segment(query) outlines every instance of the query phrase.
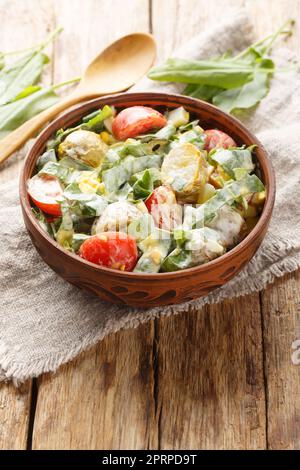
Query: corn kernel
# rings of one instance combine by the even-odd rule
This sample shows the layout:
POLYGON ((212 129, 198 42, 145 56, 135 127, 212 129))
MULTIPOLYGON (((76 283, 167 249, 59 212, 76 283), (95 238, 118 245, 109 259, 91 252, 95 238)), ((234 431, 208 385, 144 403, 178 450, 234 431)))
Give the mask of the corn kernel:
POLYGON ((112 264, 111 267, 113 269, 120 269, 121 265, 120 262, 116 262, 112 264))
POLYGON ((216 189, 221 189, 224 185, 222 179, 218 173, 214 172, 209 176, 209 183, 213 185, 216 189))
POLYGON ((104 143, 107 143, 105 144, 110 145, 114 143, 115 141, 115 140, 112 135, 111 136, 108 132, 104 131, 100 133, 100 136, 104 143))
POLYGON ((245 208, 242 212, 244 213, 242 214, 244 218, 253 218, 257 216, 257 211, 255 207, 250 205, 249 204, 246 210, 245 208))
POLYGON ((158 249, 155 249, 151 252, 150 257, 155 264, 159 265, 161 261, 161 254, 158 249))
POLYGON ((262 204, 265 200, 266 196, 266 192, 264 191, 262 191, 254 194, 251 199, 251 204, 258 205, 262 204))

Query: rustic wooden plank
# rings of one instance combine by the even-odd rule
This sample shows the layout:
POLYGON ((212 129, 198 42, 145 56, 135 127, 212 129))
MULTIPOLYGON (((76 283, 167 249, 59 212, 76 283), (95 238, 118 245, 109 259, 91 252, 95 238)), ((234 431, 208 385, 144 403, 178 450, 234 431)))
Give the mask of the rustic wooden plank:
MULTIPOLYGON (((300 276, 299 272, 284 277, 268 287, 261 295, 264 326, 263 330, 264 342, 265 370, 267 397, 267 426, 268 434, 267 439, 268 447, 274 449, 300 449, 300 368, 292 364, 291 359, 292 350, 291 346, 293 341, 300 339, 300 296, 299 292, 300 282, 300 276)), ((279 0, 275 2, 271 0, 258 1, 247 0, 247 4, 254 20, 255 28, 258 34, 263 35, 273 30, 289 18, 299 19, 300 14, 300 2, 296 0, 279 0)), ((292 50, 299 53, 300 27, 296 21, 293 35, 288 41, 287 46, 292 50)))
POLYGON ((129 33, 139 31, 148 31, 149 25, 149 15, 148 0, 133 0, 129 1, 119 0, 115 0, 112 2, 108 0, 85 0, 84 3, 80 0, 72 0, 72 9, 69 0, 54 0, 56 11, 56 22, 64 27, 64 32, 59 43, 56 47, 55 78, 56 82, 75 76, 80 76, 86 65, 110 43, 120 37, 129 33))
MULTIPOLYGON (((157 388, 158 392, 157 413, 160 440, 159 444, 162 449, 183 448, 264 448, 266 444, 265 425, 265 399, 262 364, 262 346, 259 295, 255 294, 244 299, 225 302, 218 306, 208 306, 203 310, 158 321, 158 363, 157 388)), ((206 27, 206 23, 222 17, 229 8, 241 6, 243 1, 215 0, 208 2, 196 0, 163 2, 153 0, 153 30, 158 40, 160 56, 165 58, 176 47, 206 27)))
POLYGON ((290 18, 292 18, 296 20, 293 36, 288 39, 287 47, 296 52, 299 52, 299 26, 298 21, 300 13, 300 4, 298 0, 275 0, 245 0, 245 5, 248 10, 253 21, 254 29, 259 36, 262 37, 274 31, 290 18))
MULTIPOLYGON (((71 364, 63 367, 55 376, 47 375, 38 382, 38 393, 33 436, 33 449, 51 449, 136 448, 144 449, 156 443, 154 420, 153 375, 153 322, 134 330, 118 333, 107 338, 98 346, 71 364)), ((121 0, 109 1, 84 1, 84 8, 81 1, 72 1, 72 9, 68 0, 55 2, 57 22, 65 28, 56 50, 54 80, 59 81, 81 73, 88 61, 112 40, 124 34, 135 31, 148 31, 149 21, 148 0, 137 0, 126 2, 121 0)))
MULTIPOLYGON (((52 0, 24 0, 20 2, 16 0, 0 0, 0 16, 1 20, 0 37, 0 51, 8 51, 22 49, 38 43, 53 29, 52 4, 52 0)), ((30 418, 30 407, 32 382, 29 381, 17 390, 12 384, 0 384, 0 449, 26 449, 27 443, 27 436, 30 418)), ((22 161, 13 157, 0 172, 0 183, 18 175, 22 161)), ((49 83, 51 75, 51 66, 48 66, 42 79, 49 83)), ((51 46, 47 50, 48 54, 51 55, 51 46)))
POLYGON ((267 381, 267 407, 268 429, 268 447, 272 449, 300 449, 300 365, 293 364, 291 357, 293 353, 292 344, 295 340, 300 340, 300 271, 278 280, 262 293, 262 303, 264 323, 264 339, 265 373, 267 381))
POLYGON ((27 443, 27 436, 29 424, 29 418, 31 395, 31 381, 29 381, 17 390, 13 384, 2 383, 0 387, 0 450, 19 450, 26 449, 27 443))
POLYGON ((158 391, 157 406, 157 418, 159 422, 160 448, 165 449, 260 449, 265 447, 265 409, 260 321, 260 306, 257 296, 247 296, 243 301, 243 308, 238 300, 227 301, 218 306, 208 306, 200 311, 193 311, 159 321, 157 329, 158 353, 157 387, 158 391))
POLYGON ((158 55, 162 58, 167 58, 172 51, 205 29, 210 21, 216 22, 223 18, 228 10, 237 8, 243 5, 243 0, 214 0, 210 1, 202 0, 169 0, 166 2, 159 0, 152 0, 152 20, 153 32, 158 41, 158 55))
POLYGON ((153 440, 154 406, 153 389, 154 389, 152 348, 153 344, 153 323, 128 331, 120 332, 106 338, 92 351, 85 354, 70 365, 66 365, 55 375, 47 375, 40 379, 33 438, 33 449, 146 449, 153 440))

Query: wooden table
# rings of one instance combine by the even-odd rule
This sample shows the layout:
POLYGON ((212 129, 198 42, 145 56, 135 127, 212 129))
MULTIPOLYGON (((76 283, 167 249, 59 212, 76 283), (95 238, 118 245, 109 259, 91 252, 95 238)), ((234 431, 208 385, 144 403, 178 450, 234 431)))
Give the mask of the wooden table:
MULTIPOLYGON (((26 383, 18 391, 9 383, 0 386, 0 449, 178 449, 182 448, 207 449, 277 449, 300 448, 300 367, 291 363, 292 342, 300 338, 300 275, 295 273, 278 280, 261 293, 163 319, 158 319, 133 330, 123 331, 108 337, 97 346, 54 374, 48 374, 26 383)), ((0 0, 0 50, 9 50, 28 46, 40 40, 57 25, 63 26, 65 31, 50 52, 52 59, 45 80, 58 82, 80 74, 86 64, 100 50, 117 37, 133 31, 151 31, 158 41, 159 56, 166 56, 178 45, 206 27, 207 20, 218 21, 231 6, 247 6, 257 33, 262 35, 273 30, 288 17, 300 18, 300 0, 45 0, 0 0)), ((300 40, 299 24, 294 35, 287 44, 295 50, 300 40)), ((0 181, 6 180, 13 170, 8 167, 0 176, 0 181)))

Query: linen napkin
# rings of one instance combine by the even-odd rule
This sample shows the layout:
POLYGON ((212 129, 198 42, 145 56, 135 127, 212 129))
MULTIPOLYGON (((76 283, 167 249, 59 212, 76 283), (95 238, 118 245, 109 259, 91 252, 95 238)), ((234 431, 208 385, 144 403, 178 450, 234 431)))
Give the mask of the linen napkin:
MULTIPOLYGON (((12 379, 18 383, 47 371, 53 371, 85 349, 95 344, 105 336, 122 328, 131 328, 156 317, 185 311, 188 307, 198 309, 205 304, 219 302, 223 299, 248 294, 262 289, 276 277, 297 269, 300 264, 300 77, 295 71, 275 76, 272 82, 271 91, 255 111, 244 117, 245 122, 264 144, 274 164, 277 180, 277 195, 274 213, 268 234, 258 253, 243 271, 226 285, 207 296, 187 304, 144 310, 108 304, 70 285, 57 276, 40 258, 32 245, 23 223, 18 197, 18 180, 7 182, 1 187, 0 210, 0 283, 1 287, 0 332, 0 376, 1 380, 12 379)), ((244 48, 251 40, 251 25, 245 12, 238 11, 221 24, 212 26, 173 54, 174 57, 189 58, 200 58, 220 54, 229 49, 236 50, 244 48)), ((143 79, 134 90, 156 90, 181 92, 183 86, 160 84, 143 79)), ((26 152, 23 148, 14 159, 22 158, 26 152)), ((2 172, 9 172, 9 168, 3 168, 2 172)), ((282 57, 287 56, 287 51, 283 51, 282 57)))

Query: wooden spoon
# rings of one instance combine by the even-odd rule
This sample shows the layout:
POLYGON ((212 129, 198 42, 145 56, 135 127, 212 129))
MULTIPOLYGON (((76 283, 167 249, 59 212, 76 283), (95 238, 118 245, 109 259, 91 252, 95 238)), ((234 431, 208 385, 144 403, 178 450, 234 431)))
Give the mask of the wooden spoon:
POLYGON ((59 102, 26 122, 6 137, 0 141, 0 163, 4 162, 11 154, 19 148, 43 126, 48 121, 67 108, 79 102, 104 95, 111 94, 126 90, 140 79, 150 68, 154 62, 156 54, 156 46, 154 38, 150 35, 145 33, 135 33, 123 37, 110 45, 103 51, 90 63, 85 72, 82 79, 76 88, 70 95, 59 102))

